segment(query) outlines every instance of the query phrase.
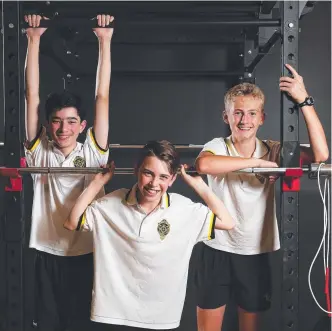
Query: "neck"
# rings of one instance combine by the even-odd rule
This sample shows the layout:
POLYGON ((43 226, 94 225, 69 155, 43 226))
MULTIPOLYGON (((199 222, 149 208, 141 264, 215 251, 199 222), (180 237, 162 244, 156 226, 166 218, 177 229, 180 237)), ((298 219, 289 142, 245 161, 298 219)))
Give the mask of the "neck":
POLYGON ((63 154, 65 158, 74 150, 77 144, 77 141, 74 146, 72 146, 61 148, 57 145, 56 146, 58 150, 59 148, 59 151, 63 154))
POLYGON ((256 146, 256 137, 250 138, 251 139, 239 140, 237 139, 232 136, 232 140, 233 144, 240 156, 247 158, 251 158, 254 153, 256 146))
POLYGON ((148 215, 156 209, 159 204, 160 204, 161 200, 157 201, 150 202, 144 201, 142 196, 141 195, 139 191, 136 192, 136 197, 139 205, 144 212, 148 215))

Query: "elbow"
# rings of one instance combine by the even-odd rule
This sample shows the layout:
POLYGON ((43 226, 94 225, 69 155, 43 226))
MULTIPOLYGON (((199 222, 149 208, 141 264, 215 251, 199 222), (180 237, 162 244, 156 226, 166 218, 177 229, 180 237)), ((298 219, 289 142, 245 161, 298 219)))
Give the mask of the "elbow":
POLYGON ((208 168, 208 166, 206 160, 205 161, 203 157, 201 157, 196 160, 195 165, 196 171, 200 174, 207 174, 208 168))
POLYGON ((63 226, 64 228, 70 231, 72 231, 76 230, 76 227, 71 223, 69 219, 68 219, 64 222, 63 226))
POLYGON ((234 229, 235 225, 235 223, 232 219, 228 224, 225 225, 225 230, 230 230, 234 229))
POLYGON ((316 156, 315 154, 314 162, 317 163, 321 163, 326 161, 327 159, 328 161, 329 155, 329 151, 327 147, 326 148, 326 149, 322 151, 321 150, 319 154, 318 152, 316 156))

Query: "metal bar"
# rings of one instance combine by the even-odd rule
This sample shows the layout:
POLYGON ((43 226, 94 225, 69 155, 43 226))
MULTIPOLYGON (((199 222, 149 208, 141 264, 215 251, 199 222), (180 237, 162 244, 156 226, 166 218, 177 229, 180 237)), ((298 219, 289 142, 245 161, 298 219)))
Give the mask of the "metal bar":
MULTIPOLYGON (((144 147, 146 145, 132 144, 127 145, 115 144, 111 144, 110 143, 109 148, 116 149, 139 149, 144 147)), ((201 149, 205 146, 203 145, 198 145, 192 144, 184 145, 186 144, 180 145, 175 144, 173 145, 177 148, 175 149, 201 149)))
MULTIPOLYGON (((281 312, 280 325, 277 330, 284 331, 300 331, 299 320, 299 232, 298 228, 299 220, 299 193, 284 190, 288 183, 283 179, 281 182, 281 212, 280 231, 282 254, 281 312)), ((300 167, 299 120, 299 114, 293 102, 286 93, 281 93, 281 108, 282 112, 281 121, 281 141, 282 145, 281 164, 282 167, 300 167)), ((298 41, 299 19, 299 1, 280 1, 282 47, 281 66, 281 76, 287 76, 290 74, 284 65, 287 63, 292 65, 295 70, 298 70, 298 41)))
MULTIPOLYGON (((5 130, 4 162, 5 166, 12 167, 20 166, 20 162, 23 155, 21 140, 22 118, 21 114, 23 93, 23 66, 20 60, 20 38, 22 38, 20 27, 20 22, 21 18, 20 13, 21 2, 11 1, 2 1, 3 33, 3 40, 4 96, 5 130)), ((23 192, 16 192, 6 191, 4 194, 4 207, 5 216, 3 234, 6 247, 6 277, 5 281, 6 291, 6 299, 5 324, 4 329, 11 331, 24 331, 24 300, 23 271, 24 213, 24 197, 23 192)))
MULTIPOLYGON (((111 144, 110 143, 109 148, 116 149, 137 149, 142 148, 146 145, 132 144, 125 145, 119 144, 111 144)), ((174 146, 178 149, 200 149, 204 147, 204 145, 194 144, 187 144, 189 145, 183 144, 174 144, 174 146)), ((5 146, 4 142, 0 141, 0 148, 2 148, 5 146)))
MULTIPOLYGON (((176 20, 154 19, 138 20, 126 21, 117 20, 116 25, 118 29, 118 27, 135 26, 135 27, 140 26, 159 25, 157 26, 166 25, 187 26, 191 25, 210 26, 230 25, 249 26, 265 26, 280 27, 280 19, 229 19, 221 18, 215 21, 191 20, 176 20)), ((82 28, 92 28, 97 27, 97 21, 78 18, 61 17, 56 19, 48 20, 42 20, 40 23, 40 27, 59 27, 78 26, 82 28)), ((28 27, 27 23, 25 27, 28 27)), ((113 27, 113 24, 109 25, 113 27)))
MULTIPOLYGON (((10 173, 16 171, 21 175, 28 174, 91 174, 104 173, 108 172, 108 168, 90 167, 85 168, 63 167, 41 167, 19 168, 10 168, 0 167, 0 175, 5 176, 10 176, 10 173)), ((263 174, 284 174, 290 170, 299 170, 305 173, 317 172, 318 168, 317 164, 304 167, 286 168, 288 167, 274 168, 246 168, 234 171, 234 173, 263 174)), ((327 174, 332 175, 332 164, 323 164, 320 168, 320 174, 325 175, 327 174)), ((134 174, 134 168, 115 168, 114 174, 128 174, 126 173, 134 174)), ((191 173, 196 173, 196 171, 191 168, 186 172, 191 173)))

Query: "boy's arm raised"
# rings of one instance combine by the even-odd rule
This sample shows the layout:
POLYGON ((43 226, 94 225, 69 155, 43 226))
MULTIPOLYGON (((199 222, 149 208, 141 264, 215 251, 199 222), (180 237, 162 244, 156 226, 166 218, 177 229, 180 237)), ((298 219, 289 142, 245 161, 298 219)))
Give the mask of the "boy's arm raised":
POLYGON ((25 72, 26 84, 26 95, 25 102, 26 114, 25 119, 26 123, 26 138, 29 143, 34 139, 35 139, 39 129, 39 121, 38 110, 40 101, 39 94, 39 57, 40 37, 46 30, 46 28, 38 28, 42 17, 38 15, 26 15, 24 18, 31 28, 26 29, 27 39, 28 37, 28 43, 26 59, 26 68, 25 72))
POLYGON ((95 137, 98 144, 102 149, 107 149, 109 128, 109 98, 110 90, 111 68, 111 43, 113 32, 113 28, 106 28, 114 19, 111 15, 98 15, 97 17, 99 28, 95 28, 94 32, 98 38, 99 48, 99 56, 96 77, 95 107, 95 115, 93 128, 95 137))

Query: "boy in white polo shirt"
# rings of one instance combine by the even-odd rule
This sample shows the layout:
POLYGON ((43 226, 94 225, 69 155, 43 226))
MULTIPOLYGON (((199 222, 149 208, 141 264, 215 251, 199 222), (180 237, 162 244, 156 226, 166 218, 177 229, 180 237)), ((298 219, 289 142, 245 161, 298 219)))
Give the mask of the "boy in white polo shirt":
MULTIPOLYGON (((63 224, 76 200, 93 177, 82 175, 39 175, 33 175, 33 185, 34 191, 30 240, 30 247, 35 249, 35 311, 34 322, 41 331, 89 330, 89 317, 93 279, 92 235, 88 233, 70 233, 63 228, 63 224)), ((99 41, 99 59, 96 84, 95 118, 93 128, 88 128, 84 144, 77 142, 78 135, 83 132, 86 126, 85 116, 81 103, 80 98, 69 92, 53 93, 47 98, 45 107, 47 127, 51 140, 46 136, 46 127, 42 126, 39 120, 39 50, 40 38, 46 29, 39 27, 41 19, 40 15, 27 15, 24 20, 31 26, 26 31, 28 39, 26 66, 26 141, 25 147, 26 159, 29 167, 98 167, 108 163, 109 95, 111 66, 110 57, 110 47, 113 29, 106 28, 113 19, 110 15, 98 15, 97 19, 99 28, 93 29, 99 41)), ((103 195, 103 187, 98 194, 103 195)))
MULTIPOLYGON (((231 172, 241 169, 252 167, 275 167, 279 164, 280 150, 280 143, 272 140, 262 141, 256 137, 258 127, 264 123, 264 96, 261 90, 253 84, 244 83, 231 88, 225 95, 225 110, 223 114, 224 120, 230 126, 231 134, 228 138, 215 138, 206 144, 196 161, 196 167, 199 173, 207 174, 209 185, 225 204, 235 221, 235 228, 228 232, 218 231, 214 240, 204 243, 198 250, 196 271, 197 303, 197 322, 199 331, 221 331, 225 307, 233 290, 238 308, 240 331, 259 331, 259 312, 269 309, 271 298, 271 281, 268 254, 280 248, 275 206, 274 183, 275 177, 266 178, 248 174, 235 174, 231 172)), ((294 77, 280 77, 280 90, 289 94, 300 108, 307 126, 311 148, 301 147, 301 157, 303 164, 325 161, 328 157, 328 147, 323 129, 313 106, 313 100, 306 91, 302 78, 290 65, 286 65, 294 77)))
POLYGON ((77 201, 64 226, 68 229, 93 232, 95 262, 94 285, 91 320, 106 324, 100 326, 102 330, 114 330, 108 324, 115 324, 148 329, 173 329, 179 326, 185 295, 189 260, 195 242, 214 238, 214 228, 227 230, 233 228, 233 221, 223 204, 200 177, 192 177, 186 174, 182 165, 181 171, 185 182, 191 186, 205 202, 208 207, 175 193, 168 193, 167 189, 174 183, 179 165, 179 158, 174 146, 166 141, 151 141, 142 149, 136 166, 137 182, 131 189, 119 189, 93 202, 98 191, 112 178, 112 173, 98 174, 77 201))

